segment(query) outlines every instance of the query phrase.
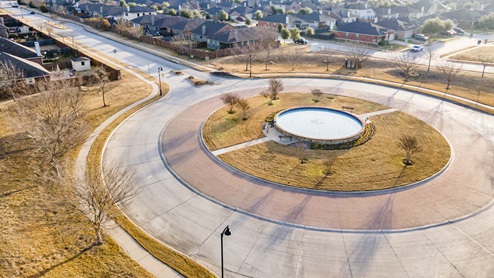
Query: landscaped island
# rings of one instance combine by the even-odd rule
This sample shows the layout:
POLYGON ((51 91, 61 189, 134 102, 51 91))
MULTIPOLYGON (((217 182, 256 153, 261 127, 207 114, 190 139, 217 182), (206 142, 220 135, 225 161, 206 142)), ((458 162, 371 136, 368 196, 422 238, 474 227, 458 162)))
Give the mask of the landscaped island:
MULTIPOLYGON (((375 127, 375 133, 371 140, 353 147, 339 150, 322 150, 308 144, 302 147, 296 143, 289 145, 284 145, 274 141, 270 141, 218 155, 221 160, 246 173, 281 184, 304 188, 341 191, 360 191, 377 190, 398 187, 419 181, 434 175, 446 165, 450 157, 449 144, 438 131, 426 123, 406 113, 395 111, 368 117, 375 127), (421 150, 413 154, 413 165, 405 166, 406 151, 398 144, 405 135, 416 138, 421 150)), ((206 145, 211 151, 265 137, 262 131, 263 123, 272 120, 275 115, 284 110, 297 107, 326 107, 334 109, 351 106, 354 114, 359 115, 388 109, 388 107, 368 101, 348 97, 325 94, 316 102, 310 93, 286 93, 269 105, 263 97, 248 98, 250 108, 247 113, 247 119, 242 121, 243 113, 228 114, 229 107, 225 106, 213 113, 205 123, 203 129, 203 138, 206 145)))

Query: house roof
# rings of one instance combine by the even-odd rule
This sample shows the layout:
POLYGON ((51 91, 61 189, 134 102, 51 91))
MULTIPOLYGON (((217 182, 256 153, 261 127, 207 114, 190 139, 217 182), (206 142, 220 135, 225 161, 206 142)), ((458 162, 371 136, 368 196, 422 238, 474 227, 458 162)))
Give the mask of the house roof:
POLYGON ((346 32, 353 33, 370 35, 375 36, 381 36, 386 35, 386 33, 387 29, 370 22, 364 22, 356 21, 351 23, 350 23, 339 26, 337 31, 342 32, 346 32))
POLYGON ((382 19, 375 23, 377 25, 387 29, 391 29, 397 31, 406 31, 415 29, 417 26, 408 23, 394 18, 390 19, 382 19))
POLYGON ((18 57, 26 59, 39 57, 36 52, 32 49, 20 44, 2 37, 0 37, 0 48, 1 52, 3 52, 11 54, 18 57))
POLYGON ((448 12, 443 13, 442 16, 455 20, 465 22, 479 22, 481 17, 485 15, 485 13, 483 12, 472 10, 462 9, 460 10, 456 10, 448 12))
POLYGON ((158 13, 159 14, 151 15, 147 15, 141 16, 137 18, 131 20, 133 23, 138 24, 142 26, 152 25, 155 26, 159 26, 163 24, 165 18, 169 18, 174 16, 166 15, 162 14, 158 13), (152 23, 154 19, 154 24, 152 24, 152 23))
POLYGON ((291 15, 277 14, 273 14, 275 15, 270 15, 263 18, 258 21, 270 22, 286 24, 287 22, 290 23, 301 19, 291 15))
POLYGON ((156 12, 155 10, 146 6, 137 5, 132 8, 129 9, 129 13, 141 13, 146 12, 144 13, 156 12))
POLYGON ((223 8, 215 7, 216 8, 211 8, 204 11, 211 15, 217 15, 223 10, 224 10, 223 8))
POLYGON ((251 13, 252 13, 252 8, 247 7, 243 6, 240 6, 235 8, 231 10, 230 11, 230 15, 232 12, 236 12, 241 15, 245 17, 246 14, 251 13))
POLYGON ((332 20, 336 20, 334 18, 327 15, 324 15, 317 12, 312 12, 314 13, 303 15, 294 15, 299 18, 307 21, 318 22, 323 22, 332 20))
POLYGON ((397 13, 401 15, 412 14, 421 13, 421 11, 413 7, 409 6, 394 6, 389 9, 391 9, 391 13, 393 14, 397 13))
POLYGON ((128 10, 126 8, 112 5, 98 4, 86 3, 84 4, 79 5, 79 9, 84 12, 88 12, 95 13, 99 14, 103 16, 117 16, 121 15, 128 10))
POLYGON ((229 24, 223 22, 215 21, 207 21, 202 24, 190 32, 193 34, 199 35, 203 35, 209 37, 210 37, 217 33, 221 30, 234 29, 234 27, 229 24), (203 34, 203 30, 205 27, 205 34, 203 34))
POLYGON ((37 63, 21 58, 5 52, 0 52, 0 62, 6 63, 10 63, 23 72, 24 78, 32 78, 48 76, 50 75, 50 72, 37 63))
POLYGON ((213 35, 208 37, 209 39, 218 41, 224 43, 235 43, 249 41, 256 41, 261 39, 262 37, 258 29, 259 28, 231 28, 227 29, 223 29, 213 35))
POLYGON ((206 21, 205 19, 200 18, 188 19, 180 16, 176 16, 174 17, 170 17, 165 19, 163 23, 163 27, 169 28, 174 30, 183 31, 191 31, 195 29, 206 21))

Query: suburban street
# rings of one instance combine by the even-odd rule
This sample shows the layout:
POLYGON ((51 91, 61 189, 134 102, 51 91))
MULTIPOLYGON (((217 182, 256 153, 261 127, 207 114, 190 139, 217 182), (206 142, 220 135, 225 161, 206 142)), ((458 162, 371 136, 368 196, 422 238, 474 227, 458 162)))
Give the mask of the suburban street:
MULTIPOLYGON (((191 69, 129 46, 92 34, 77 24, 63 23, 68 29, 61 32, 75 35, 75 39, 81 47, 115 58, 121 63, 157 77, 157 67, 164 67, 164 80, 172 87, 169 94, 131 116, 117 128, 108 141, 103 156, 103 162, 109 165, 116 160, 137 171, 140 193, 125 210, 128 217, 152 236, 201 263, 216 273, 220 273, 220 233, 228 224, 233 234, 224 238, 225 277, 491 277, 494 272, 494 207, 494 167, 492 160, 494 153, 494 116, 482 113, 432 97, 394 88, 341 80, 296 78, 283 78, 285 92, 298 92, 318 88, 325 92, 361 98, 404 111, 430 124, 445 136, 452 148, 452 158, 447 168, 438 177, 404 190, 388 191, 382 194, 315 194, 267 185, 221 167, 199 143, 199 127, 206 117, 221 105, 217 96, 227 92, 237 92, 244 97, 258 95, 258 89, 268 85, 265 79, 224 79, 191 69), (216 85, 194 87, 184 78, 189 75, 214 81, 216 85), (186 72, 185 77, 172 74, 173 68, 186 72), (320 207, 310 207, 317 200, 320 207)), ((441 52, 464 48, 478 39, 461 38, 441 52)), ((373 52, 376 57, 389 57, 389 52, 373 52)), ((44 19, 37 15, 28 15, 32 22, 44 19)), ((463 69, 478 70, 479 66, 466 64, 463 69)), ((340 44, 327 46, 341 48, 340 44)))

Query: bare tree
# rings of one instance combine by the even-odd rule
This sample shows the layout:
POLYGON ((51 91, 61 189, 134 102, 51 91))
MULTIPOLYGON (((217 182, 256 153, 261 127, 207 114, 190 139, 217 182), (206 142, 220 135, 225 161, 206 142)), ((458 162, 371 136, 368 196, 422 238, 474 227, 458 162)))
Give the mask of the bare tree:
POLYGON ((192 34, 189 32, 184 32, 181 34, 173 37, 172 41, 176 44, 178 45, 179 51, 182 55, 183 54, 187 53, 189 55, 193 54, 192 53, 192 50, 197 46, 197 42, 192 38, 192 34))
POLYGON ((271 52, 274 47, 278 44, 277 39, 277 33, 273 30, 269 28, 261 27, 259 28, 258 28, 260 36, 261 36, 260 43, 260 47, 264 50, 263 53, 263 58, 265 65, 265 70, 268 70, 268 65, 271 61, 271 52))
POLYGON ((312 88, 311 93, 314 97, 313 101, 317 103, 320 101, 320 97, 324 94, 323 93, 320 89, 313 89, 312 88))
POLYGON ((486 67, 490 66, 492 65, 492 61, 489 57, 485 56, 481 56, 480 58, 479 56, 479 59, 483 67, 482 73, 481 77, 483 78, 485 73, 486 67))
POLYGON ((452 81, 460 74, 462 67, 462 65, 458 63, 455 63, 447 61, 447 62, 440 63, 439 62, 438 67, 440 71, 443 75, 447 82, 447 85, 446 90, 448 90, 452 81))
POLYGON ((102 97, 103 103, 103 107, 107 107, 106 98, 105 99, 106 90, 105 86, 109 81, 108 74, 104 67, 95 67, 93 70, 93 77, 97 86, 99 87, 102 97))
POLYGON ((272 79, 270 79, 268 85, 269 85, 268 90, 270 95, 270 99, 275 100, 279 98, 277 97, 280 91, 281 92, 284 88, 283 83, 280 79, 274 78, 272 79))
POLYGON ((51 36, 54 30, 53 27, 49 26, 47 26, 46 29, 47 34, 50 36, 51 36))
POLYGON ((307 152, 305 143, 299 142, 295 144, 295 148, 296 154, 299 160, 300 164, 303 164, 308 161, 307 156, 306 158, 307 152))
POLYGON ((301 50, 294 47, 289 47, 283 52, 282 57, 291 65, 292 71, 294 71, 294 67, 297 62, 303 57, 303 53, 301 50))
POLYGON ((325 165, 327 170, 326 171, 326 176, 330 176, 332 173, 332 168, 336 160, 336 156, 330 154, 329 153, 324 162, 324 166, 325 165))
POLYGON ((323 58, 322 63, 326 64, 326 71, 329 71, 329 64, 332 63, 332 54, 330 53, 323 55, 324 59, 323 58))
POLYGON ((370 52, 370 50, 364 45, 360 43, 356 43, 358 44, 351 44, 349 48, 349 52, 347 54, 347 58, 353 60, 356 65, 357 65, 357 69, 361 67, 362 63, 363 63, 368 59, 370 52))
POLYGON ((428 68, 427 70, 429 73, 432 60, 435 58, 438 52, 438 44, 436 43, 431 43, 425 47, 424 48, 424 53, 428 60, 428 68))
POLYGON ((249 103, 247 99, 242 98, 238 100, 237 104, 242 111, 243 112, 242 116, 243 114, 242 120, 246 120, 247 118, 247 112, 250 108, 250 107, 249 103))
POLYGON ((15 92, 19 90, 25 85, 22 81, 24 74, 22 70, 18 68, 9 61, 0 61, 0 97, 4 97, 11 96, 15 102, 16 100, 15 92))
POLYGON ((82 117, 85 111, 85 105, 82 97, 80 91, 67 81, 54 82, 46 81, 40 81, 36 87, 41 93, 31 98, 23 98, 18 101, 16 110, 19 116, 19 124, 35 142, 38 149, 39 150, 55 172, 57 176, 61 176, 61 166, 63 163, 63 156, 69 151, 76 147, 85 140, 89 130, 88 126, 82 117))
POLYGON ((135 180, 135 172, 117 164, 103 170, 95 169, 89 169, 86 175, 86 180, 73 183, 70 189, 72 194, 66 194, 72 197, 69 201, 73 210, 86 215, 94 231, 95 240, 93 245, 101 245, 103 242, 101 231, 104 226, 111 219, 115 217, 118 207, 123 208, 133 198, 139 193, 134 184, 135 180))
POLYGON ((272 103, 273 100, 271 96, 270 91, 267 89, 263 90, 259 93, 259 95, 268 99, 268 101, 267 105, 270 106, 274 103, 272 103))
POLYGON ((139 39, 144 33, 143 27, 141 26, 133 26, 135 25, 130 22, 122 19, 120 19, 114 24, 115 28, 120 35, 126 35, 130 37, 135 39, 139 39))
POLYGON ((399 54, 397 54, 393 57, 393 61, 398 68, 400 69, 403 74, 405 78, 405 82, 409 81, 410 74, 417 69, 418 65, 417 60, 417 56, 410 52, 403 52, 399 54))
POLYGON ((240 98, 241 97, 237 94, 231 93, 225 93, 227 94, 223 94, 220 98, 224 104, 229 106, 229 108, 230 108, 228 112, 229 114, 233 114, 233 107, 239 102, 240 98))
POLYGON ((415 136, 406 135, 399 139, 398 146, 406 152, 406 156, 405 165, 409 165, 413 164, 411 160, 411 156, 415 153, 422 151, 422 149, 415 136))

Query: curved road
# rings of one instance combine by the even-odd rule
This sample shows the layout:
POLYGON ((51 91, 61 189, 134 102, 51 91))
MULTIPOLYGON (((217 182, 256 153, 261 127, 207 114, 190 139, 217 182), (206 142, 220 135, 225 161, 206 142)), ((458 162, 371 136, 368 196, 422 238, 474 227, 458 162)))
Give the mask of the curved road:
MULTIPOLYGON (((199 88, 192 87, 183 77, 166 72, 165 78, 173 90, 168 96, 133 115, 118 128, 109 140, 104 156, 105 164, 116 159, 137 170, 141 192, 125 212, 145 230, 160 240, 187 254, 220 274, 220 232, 229 224, 233 234, 225 239, 225 268, 227 277, 491 277, 494 272, 494 210, 491 205, 494 183, 492 164, 494 137, 494 117, 430 97, 390 88, 331 80, 285 79, 285 88, 313 86, 329 91, 376 101, 412 114, 428 122, 443 132, 454 147, 455 158, 446 172, 430 183, 394 194, 374 196, 359 196, 357 201, 351 196, 342 196, 334 202, 352 209, 352 204, 359 204, 358 212, 339 213, 339 222, 333 223, 335 207, 329 204, 322 209, 316 221, 308 222, 315 227, 332 228, 331 230, 304 228, 305 222, 297 222, 300 218, 290 218, 282 224, 283 216, 277 216, 276 206, 249 212, 243 210, 247 201, 232 195, 234 202, 225 197, 203 195, 195 189, 185 186, 166 168, 159 143, 163 135, 165 145, 170 138, 168 132, 182 132, 181 136, 170 141, 178 145, 196 139, 198 118, 205 107, 212 108, 217 104, 216 96, 225 92, 250 89, 242 94, 251 95, 255 89, 267 85, 265 80, 231 80, 214 78, 218 85, 199 88), (420 195, 415 201, 400 197, 414 192, 420 195), (417 228, 422 225, 432 226, 417 228)), ((113 56, 112 50, 117 49, 117 59, 147 72, 147 64, 151 68, 181 69, 192 75, 208 79, 207 75, 166 61, 155 56, 86 32, 76 25, 68 24, 76 32, 78 41, 102 53, 113 56)), ((202 172, 194 172, 200 190, 211 188, 222 191, 209 177, 218 178, 226 185, 230 178, 210 167, 215 163, 202 158, 194 160, 203 150, 191 149, 178 152, 173 157, 176 171, 176 163, 193 161, 202 172)), ((270 199, 259 199, 255 207, 268 206, 270 199)), ((304 202, 292 202, 293 209, 302 208, 304 202)), ((164 146, 165 155, 176 149, 164 146)))

